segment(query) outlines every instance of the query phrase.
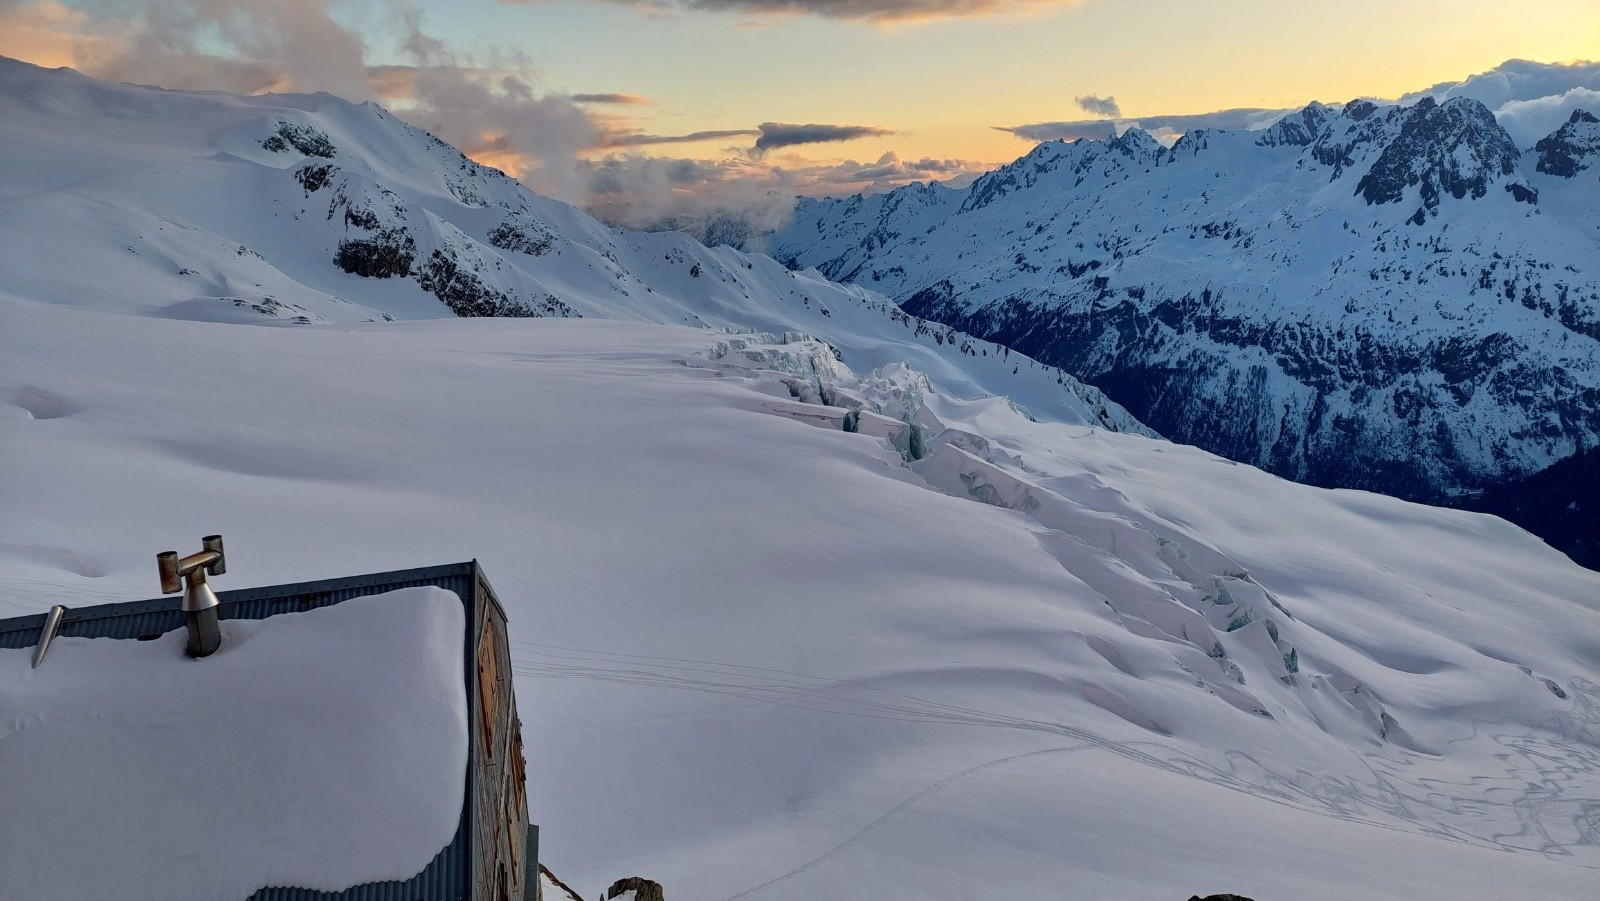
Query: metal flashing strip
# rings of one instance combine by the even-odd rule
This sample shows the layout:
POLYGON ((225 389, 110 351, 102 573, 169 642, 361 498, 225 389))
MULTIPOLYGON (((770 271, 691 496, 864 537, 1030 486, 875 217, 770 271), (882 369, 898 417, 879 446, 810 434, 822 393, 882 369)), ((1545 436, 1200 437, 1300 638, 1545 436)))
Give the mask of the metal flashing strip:
MULTIPOLYGON (((259 619, 376 593, 373 589, 394 589, 424 585, 433 585, 455 591, 467 605, 477 590, 473 576, 481 572, 474 560, 460 563, 218 592, 221 619, 259 619)), ((161 597, 152 599, 70 608, 60 617, 58 634, 73 637, 137 638, 183 628, 182 598, 161 597)), ((37 646, 49 614, 42 613, 0 620, 0 649, 37 646)))

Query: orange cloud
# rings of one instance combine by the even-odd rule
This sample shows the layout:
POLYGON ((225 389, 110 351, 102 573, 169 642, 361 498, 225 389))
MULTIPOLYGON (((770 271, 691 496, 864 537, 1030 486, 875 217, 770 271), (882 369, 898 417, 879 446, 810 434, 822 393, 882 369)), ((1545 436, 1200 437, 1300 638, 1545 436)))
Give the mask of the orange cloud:
POLYGON ((109 39, 92 33, 92 21, 86 13, 51 0, 8 6, 0 5, 0 54, 47 67, 75 66, 84 55, 104 51, 109 39))
POLYGON ((619 105, 628 106, 652 106, 655 102, 647 97, 641 95, 624 93, 578 93, 570 96, 573 102, 585 104, 619 105))

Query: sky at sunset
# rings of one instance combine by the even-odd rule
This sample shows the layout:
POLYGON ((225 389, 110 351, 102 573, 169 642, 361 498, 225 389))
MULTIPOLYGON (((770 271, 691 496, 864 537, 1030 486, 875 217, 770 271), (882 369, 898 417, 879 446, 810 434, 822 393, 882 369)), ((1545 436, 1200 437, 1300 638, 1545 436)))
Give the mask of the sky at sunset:
POLYGON ((837 193, 927 179, 960 179, 1022 155, 1037 138, 1107 133, 1113 123, 1239 108, 1274 110, 1359 97, 1390 98, 1494 68, 1509 59, 1563 62, 1600 57, 1600 4, 1592 0, 1345 0, 1341 3, 1210 0, 551 0, 542 3, 493 0, 150 0, 146 2, 0 0, 0 53, 48 66, 69 65, 96 76, 180 88, 246 92, 328 90, 353 99, 374 99, 490 163, 520 175, 534 188, 606 211, 608 195, 635 204, 689 194, 737 206, 741 193, 837 193))

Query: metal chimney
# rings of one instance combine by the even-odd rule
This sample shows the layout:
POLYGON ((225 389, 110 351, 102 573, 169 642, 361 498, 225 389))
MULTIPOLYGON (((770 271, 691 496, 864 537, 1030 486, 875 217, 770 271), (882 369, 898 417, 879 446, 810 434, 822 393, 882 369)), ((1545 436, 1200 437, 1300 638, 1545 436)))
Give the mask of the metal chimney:
POLYGON ((216 652, 221 642, 218 612, 219 600, 206 581, 207 574, 218 575, 226 573, 223 543, 220 534, 203 537, 203 550, 180 559, 174 550, 157 554, 162 593, 167 594, 184 593, 183 605, 188 633, 187 654, 198 659, 216 652))

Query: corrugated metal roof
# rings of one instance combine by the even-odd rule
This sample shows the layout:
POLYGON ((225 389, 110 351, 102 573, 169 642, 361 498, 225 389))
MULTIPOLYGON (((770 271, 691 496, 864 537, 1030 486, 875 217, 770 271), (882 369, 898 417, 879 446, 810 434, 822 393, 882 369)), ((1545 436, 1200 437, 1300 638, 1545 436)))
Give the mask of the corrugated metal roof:
MULTIPOLYGON (((259 619, 332 605, 347 600, 409 587, 430 586, 451 590, 463 601, 467 616, 463 666, 468 686, 472 685, 477 609, 481 584, 488 602, 498 605, 475 560, 470 562, 326 580, 218 592, 221 619, 259 619)), ((371 883, 332 893, 292 887, 265 887, 254 893, 247 901, 472 901, 473 866, 471 812, 474 795, 472 763, 474 756, 470 747, 462 814, 454 839, 417 875, 408 880, 371 883)), ((180 595, 155 599, 68 609, 59 627, 58 636, 93 638, 135 639, 153 637, 185 627, 180 595)), ((0 648, 28 648, 37 644, 46 613, 0 620, 0 648)), ((474 741, 475 723, 469 723, 469 741, 474 741)))
MULTIPOLYGON (((335 579, 218 592, 221 619, 257 619, 326 606, 353 598, 372 595, 407 587, 434 586, 453 591, 468 605, 469 621, 476 588, 477 563, 471 562, 335 579)), ((145 600, 67 609, 58 631, 58 636, 123 639, 157 635, 185 627, 180 595, 145 600)), ((0 648, 33 647, 37 642, 47 614, 43 613, 0 621, 0 648)))

